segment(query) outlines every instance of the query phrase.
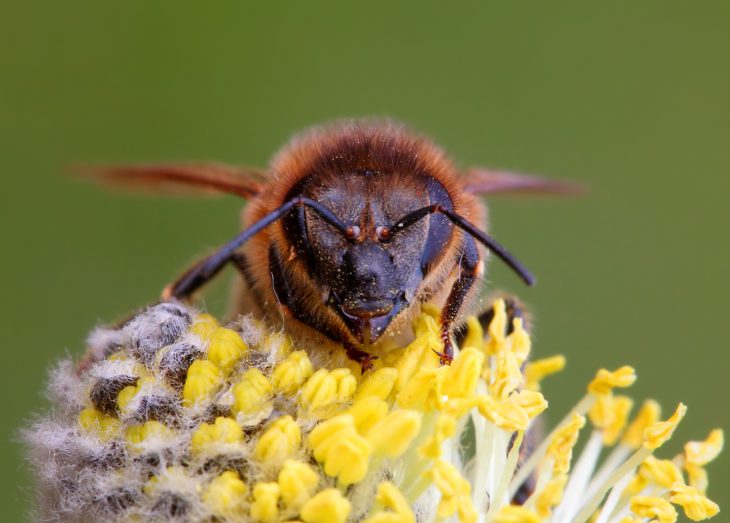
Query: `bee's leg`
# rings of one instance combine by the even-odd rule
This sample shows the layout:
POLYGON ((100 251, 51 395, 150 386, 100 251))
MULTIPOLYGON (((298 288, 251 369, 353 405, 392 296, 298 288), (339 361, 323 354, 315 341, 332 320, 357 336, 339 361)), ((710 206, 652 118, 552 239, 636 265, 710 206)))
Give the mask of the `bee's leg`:
POLYGON ((348 343, 343 343, 348 358, 361 365, 361 369, 363 374, 367 371, 372 369, 374 360, 378 359, 378 356, 366 352, 358 349, 348 343))
POLYGON ((444 344, 443 352, 438 353, 441 364, 450 364, 453 359, 453 347, 451 339, 452 327, 467 296, 475 283, 481 258, 473 238, 467 235, 464 240, 464 248, 460 258, 459 275, 453 285, 441 314, 441 337, 444 344))

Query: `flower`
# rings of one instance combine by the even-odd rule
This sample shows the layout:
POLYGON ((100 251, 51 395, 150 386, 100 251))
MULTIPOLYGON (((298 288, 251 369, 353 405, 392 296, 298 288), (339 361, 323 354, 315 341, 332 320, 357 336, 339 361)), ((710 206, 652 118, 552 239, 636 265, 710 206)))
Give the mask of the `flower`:
POLYGON ((468 319, 466 337, 451 366, 440 366, 439 312, 426 306, 415 322, 413 342, 383 355, 369 371, 318 363, 282 333, 268 331, 262 324, 245 317, 223 327, 211 316, 178 303, 165 303, 149 308, 118 329, 97 333, 82 366, 64 362, 52 374, 50 390, 56 392, 53 413, 24 432, 37 473, 40 510, 44 518, 62 521, 275 521, 397 523, 439 520, 494 523, 587 522, 675 521, 681 509, 692 521, 712 517, 720 510, 706 495, 708 480, 704 466, 718 455, 723 445, 723 431, 713 430, 705 441, 688 442, 681 455, 663 460, 653 455, 671 436, 687 410, 682 404, 663 422, 656 402, 647 400, 631 420, 633 400, 621 392, 637 379, 633 368, 600 369, 579 403, 544 437, 532 428, 549 404, 540 391, 540 380, 565 367, 562 355, 529 362, 530 339, 519 318, 510 325, 503 301, 493 304, 494 317, 485 330, 475 318, 468 319), (586 439, 580 454, 573 456, 579 439, 586 439))

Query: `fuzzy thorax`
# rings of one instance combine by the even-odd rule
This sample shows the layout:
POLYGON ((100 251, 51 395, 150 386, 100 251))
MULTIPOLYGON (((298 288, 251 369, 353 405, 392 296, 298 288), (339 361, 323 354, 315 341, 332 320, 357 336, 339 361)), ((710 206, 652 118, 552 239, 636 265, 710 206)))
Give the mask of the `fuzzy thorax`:
POLYGON ((25 431, 38 486, 38 518, 47 521, 273 521, 394 523, 444 521, 511 523, 528 522, 609 522, 674 521, 680 506, 693 521, 713 516, 719 508, 705 496, 708 483, 704 467, 722 448, 722 431, 713 431, 706 441, 688 442, 684 452, 670 460, 654 458, 653 453, 669 438, 686 411, 682 404, 669 419, 660 422, 658 404, 648 400, 629 423, 632 400, 613 391, 631 385, 636 377, 632 368, 599 371, 581 401, 545 438, 529 430, 548 405, 539 390, 540 380, 565 365, 561 356, 528 362, 531 341, 519 318, 508 330, 504 302, 496 301, 494 318, 485 333, 477 320, 470 319, 467 335, 452 365, 441 366, 436 352, 442 350, 436 311, 426 308, 413 325, 415 341, 378 359, 375 368, 362 376, 358 366, 318 359, 294 346, 287 336, 244 316, 224 327, 211 316, 172 302, 150 307, 116 330, 97 330, 90 338, 89 354, 81 366, 62 361, 51 377, 54 412, 25 431), (580 434, 589 432, 578 459, 571 459, 580 434), (517 494, 523 504, 511 504, 517 494))

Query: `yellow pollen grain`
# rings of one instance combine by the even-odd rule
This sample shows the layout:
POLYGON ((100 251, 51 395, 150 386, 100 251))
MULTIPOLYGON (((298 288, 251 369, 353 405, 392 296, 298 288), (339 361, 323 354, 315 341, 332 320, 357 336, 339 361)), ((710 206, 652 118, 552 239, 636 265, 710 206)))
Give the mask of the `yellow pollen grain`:
POLYGON ((146 443, 150 441, 171 439, 174 435, 173 431, 162 423, 152 420, 140 425, 129 426, 125 432, 125 439, 132 449, 137 451, 144 450, 146 443))
POLYGON ((279 512, 278 507, 278 502, 280 494, 280 489, 278 483, 274 482, 262 482, 255 484, 253 490, 253 500, 250 506, 250 515, 254 520, 264 522, 272 522, 278 519, 279 512))
POLYGON ((211 399, 223 383, 223 373, 219 367, 212 362, 207 360, 195 360, 189 367, 183 390, 183 405, 187 407, 193 406, 197 403, 211 399))
POLYGON ((699 492, 696 488, 678 482, 671 487, 670 496, 670 501, 682 507, 687 517, 694 521, 701 521, 715 516, 719 511, 719 506, 699 492))
POLYGON ((588 392, 595 395, 609 394, 615 388, 625 388, 630 386, 636 381, 636 374, 634 368, 626 365, 614 371, 609 371, 605 369, 600 369, 588 387, 588 392))
POLYGON ((467 347, 458 354, 445 374, 446 374, 442 390, 450 398, 460 398, 473 396, 476 387, 479 380, 484 360, 484 354, 480 351, 471 347, 467 347))
POLYGON ((374 396, 384 401, 388 399, 394 387, 398 374, 397 369, 390 367, 385 367, 375 371, 367 376, 358 388, 354 398, 357 401, 366 397, 374 396))
POLYGON ((524 389, 539 391, 541 381, 548 376, 563 370, 566 364, 566 358, 562 355, 556 355, 554 356, 526 363, 524 374, 525 380, 524 389))
POLYGON ((318 493, 305 503, 300 512, 300 516, 305 523, 344 523, 347 519, 351 510, 350 502, 346 499, 338 489, 331 488, 322 491, 318 493))
POLYGON ((233 445, 243 443, 244 439, 242 428, 232 419, 225 417, 217 417, 213 423, 201 423, 197 428, 191 437, 190 446, 191 452, 196 455, 214 453, 222 448, 220 446, 233 445))
POLYGON ((362 435, 366 434, 370 430, 372 426, 385 417, 388 411, 388 404, 381 399, 375 396, 368 396, 358 400, 344 412, 352 416, 356 430, 362 435))
POLYGON ((467 348, 471 347, 481 351, 484 344, 484 333, 483 328, 477 317, 473 316, 469 316, 466 321, 467 329, 467 333, 462 345, 462 351, 467 348))
POLYGON ((211 315, 207 313, 201 313, 196 316, 194 322, 189 328, 189 332, 199 337, 204 342, 208 341, 210 336, 219 326, 218 321, 211 315))
POLYGON ((663 445, 666 441, 670 439, 674 431, 683 418, 686 413, 686 406, 680 402, 674 413, 668 420, 658 422, 646 428, 644 432, 644 446, 648 449, 653 450, 663 445))
POLYGON ((724 434, 722 429, 713 429, 706 440, 702 441, 691 441, 685 444, 684 448, 686 460, 690 463, 703 466, 714 460, 722 450, 724 445, 724 434))
POLYGON ((674 523, 677 519, 677 513, 671 503, 665 499, 660 497, 634 496, 630 502, 630 508, 633 513, 642 518, 654 518, 660 523, 674 523))
POLYGON ((294 351, 274 369, 270 378, 275 390, 290 395, 296 393, 303 384, 313 373, 313 367, 305 351, 294 351))
POLYGON ((644 437, 644 430, 659 421, 661 414, 661 406, 655 400, 646 400, 642 405, 635 419, 631 422, 626 430, 621 443, 633 449, 636 449, 643 445, 644 437))
POLYGON ((248 488, 235 471, 225 471, 210 482, 203 491, 202 496, 203 503, 215 516, 233 519, 243 515, 243 508, 245 499, 248 492, 248 488))
POLYGON ((297 461, 287 459, 278 475, 278 482, 282 500, 288 509, 297 510, 312 497, 315 491, 320 479, 319 475, 310 465, 297 461))
POLYGON ((118 419, 112 416, 103 413, 93 408, 84 408, 79 415, 79 424, 85 431, 96 435, 103 440, 107 440, 115 435, 121 425, 118 419))
POLYGON ((248 347, 237 332, 229 328, 217 327, 209 336, 207 355, 208 360, 216 364, 225 374, 230 374, 237 362, 241 360, 248 351, 248 347))
POLYGON ((254 449, 254 457, 261 462, 278 462, 293 457, 300 447, 301 441, 301 432, 298 425, 291 416, 285 415, 272 422, 259 438, 254 449))
POLYGON ((381 420, 374 424, 372 428, 368 431, 367 439, 371 446, 374 454, 390 458, 394 458, 406 451, 411 442, 416 436, 420 430, 421 424, 421 413, 411 410, 396 410, 391 412, 381 420))
POLYGON ((519 406, 506 401, 499 401, 488 395, 479 396, 479 412, 486 418, 500 428, 509 431, 523 431, 527 429, 529 422, 529 417, 525 409, 519 406))
POLYGON ((578 414, 574 414, 570 421, 558 430, 554 435, 547 449, 547 455, 554 459, 554 475, 565 473, 569 472, 572 456, 572 450, 577 442, 580 430, 584 427, 586 420, 584 416, 578 414))
POLYGON ((270 382, 262 372, 255 368, 249 368, 242 376, 239 382, 232 387, 233 401, 232 409, 234 413, 240 413, 246 415, 250 415, 255 413, 261 409, 266 402, 270 399, 273 392, 273 387, 270 382))
POLYGON ((384 481, 379 484, 375 500, 377 505, 385 509, 377 512, 372 516, 364 520, 363 523, 415 523, 415 516, 408 502, 398 488, 392 483, 388 481, 384 481))
POLYGON ((561 474, 551 479, 537 496, 535 503, 535 509, 541 518, 546 519, 550 516, 553 507, 557 506, 562 500, 564 492, 568 479, 568 474, 561 474))

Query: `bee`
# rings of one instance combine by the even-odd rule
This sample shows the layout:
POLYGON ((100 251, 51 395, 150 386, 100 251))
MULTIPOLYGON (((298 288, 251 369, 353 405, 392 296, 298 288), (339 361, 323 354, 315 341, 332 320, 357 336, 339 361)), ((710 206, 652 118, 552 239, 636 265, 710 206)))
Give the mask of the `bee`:
POLYGON ((379 343, 396 338, 418 312, 420 304, 431 302, 439 308, 443 349, 438 354, 443 365, 452 362, 454 326, 471 305, 484 274, 485 260, 492 254, 507 264, 528 286, 536 280, 523 264, 487 233, 486 208, 479 196, 505 192, 571 192, 569 184, 515 173, 476 168, 460 172, 442 150, 426 138, 392 121, 345 121, 311 129, 297 136, 275 156, 268 170, 212 164, 123 166, 99 168, 94 171, 111 183, 231 194, 249 200, 242 214, 243 229, 236 237, 191 267, 163 291, 163 299, 187 300, 229 264, 239 272, 234 291, 234 313, 250 313, 270 321, 282 317, 287 332, 295 339, 312 340, 345 350, 348 357, 369 369, 379 343))

